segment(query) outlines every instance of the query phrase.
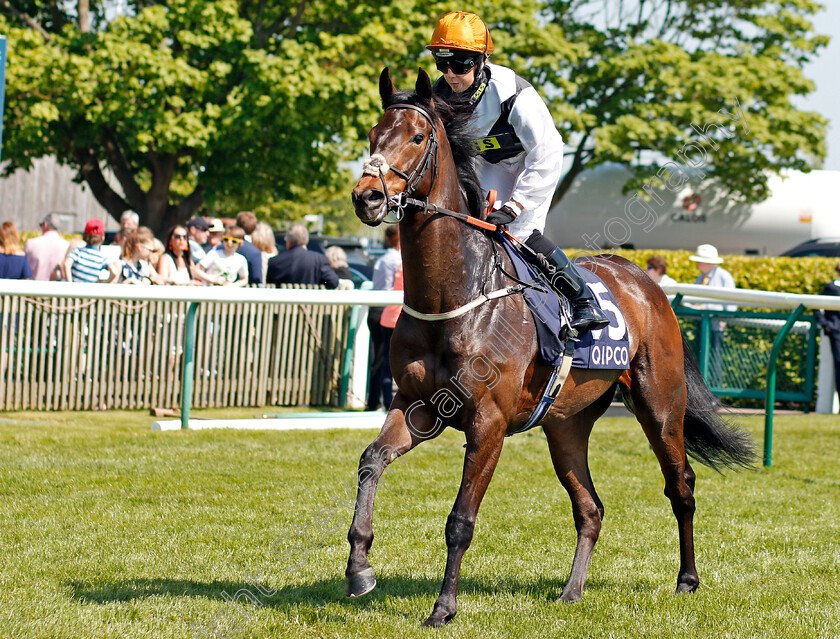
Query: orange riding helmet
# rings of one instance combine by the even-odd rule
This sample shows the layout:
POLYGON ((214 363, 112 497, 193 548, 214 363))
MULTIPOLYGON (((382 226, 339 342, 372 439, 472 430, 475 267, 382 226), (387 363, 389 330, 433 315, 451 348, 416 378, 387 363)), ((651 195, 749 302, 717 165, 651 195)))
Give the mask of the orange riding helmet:
POLYGON ((487 27, 480 17, 472 13, 458 11, 446 14, 439 21, 434 31, 430 42, 425 48, 434 51, 440 49, 448 49, 463 50, 490 55, 494 50, 493 42, 487 27))

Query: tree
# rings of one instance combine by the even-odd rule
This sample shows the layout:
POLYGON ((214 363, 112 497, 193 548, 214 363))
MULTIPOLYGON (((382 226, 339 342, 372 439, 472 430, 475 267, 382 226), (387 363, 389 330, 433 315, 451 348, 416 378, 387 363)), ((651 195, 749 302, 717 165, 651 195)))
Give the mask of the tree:
POLYGON ((220 208, 256 207, 267 202, 305 202, 309 190, 348 186, 347 172, 340 169, 342 161, 361 155, 366 133, 379 109, 375 78, 380 64, 397 48, 407 63, 407 54, 392 22, 405 22, 400 8, 335 2, 252 3, 248 0, 172 0, 163 5, 145 2, 132 6, 137 15, 104 20, 105 6, 90 2, 91 33, 78 29, 77 16, 66 12, 71 5, 0 0, 1 13, 18 26, 7 29, 0 16, 0 29, 10 33, 9 88, 4 155, 12 160, 6 171, 29 167, 33 159, 50 154, 76 168, 101 204, 116 218, 128 208, 137 211, 143 223, 159 232, 205 207, 220 208))
POLYGON ((671 185, 685 182, 692 164, 701 166, 707 179, 718 181, 734 198, 748 203, 763 200, 769 195, 766 182, 769 173, 789 169, 808 170, 825 156, 825 120, 819 114, 799 111, 791 101, 814 90, 813 83, 804 77, 802 68, 829 39, 812 33, 810 18, 821 6, 806 0, 715 0, 638 0, 634 2, 605 2, 589 0, 547 0, 541 14, 545 23, 538 34, 512 31, 510 61, 547 89, 558 127, 570 142, 572 162, 555 195, 555 202, 562 198, 581 171, 610 161, 632 165, 636 175, 626 188, 638 190, 660 171, 659 180, 671 185), (695 149, 683 150, 702 141, 705 158, 695 149), (661 158, 671 161, 666 172, 660 173, 661 158))
MULTIPOLYGON (((77 169, 104 207, 115 216, 130 208, 157 232, 203 208, 228 211, 243 207, 286 214, 306 211, 314 197, 325 203, 348 191, 351 181, 341 163, 358 158, 366 147, 366 132, 381 114, 375 81, 382 67, 389 64, 399 85, 410 88, 417 65, 433 71, 433 59, 420 56, 438 17, 452 8, 449 3, 423 0, 282 0, 270 3, 247 0, 131 0, 130 16, 110 17, 108 1, 0 0, 0 29, 10 36, 4 157, 11 158, 7 173, 49 153, 77 169), (80 28, 86 6, 90 31, 80 28)), ((819 6, 807 0, 676 1, 513 0, 503 3, 485 1, 463 7, 485 17, 497 46, 494 58, 515 68, 543 91, 573 160, 556 194, 559 200, 582 170, 608 161, 634 165, 638 178, 627 186, 639 188, 658 166, 658 158, 675 158, 700 127, 737 100, 750 126, 749 136, 718 129, 709 136, 717 144, 707 171, 740 198, 752 201, 766 197, 765 171, 808 167, 824 156, 824 121, 819 115, 797 111, 790 99, 814 89, 800 69, 827 41, 813 34, 809 19, 819 6)))

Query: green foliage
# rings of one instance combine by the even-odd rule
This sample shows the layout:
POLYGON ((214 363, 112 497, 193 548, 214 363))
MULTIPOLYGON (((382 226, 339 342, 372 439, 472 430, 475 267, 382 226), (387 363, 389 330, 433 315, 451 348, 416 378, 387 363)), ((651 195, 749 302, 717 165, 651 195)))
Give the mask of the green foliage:
MULTIPOLYGON (((834 258, 809 257, 805 258, 734 256, 721 255, 725 259, 721 266, 731 273, 738 288, 801 294, 820 294, 824 283, 835 279, 836 275, 834 268, 838 261, 834 258)), ((644 269, 649 258, 654 255, 661 255, 667 260, 668 266, 667 274, 681 283, 693 283, 699 273, 694 262, 689 259, 691 251, 639 250, 616 249, 615 253, 635 263, 644 269)))
MULTIPOLYGON (((436 0, 399 0, 389 3, 336 1, 250 3, 243 0, 129 1, 128 15, 107 21, 108 0, 92 0, 90 33, 77 26, 76 3, 11 0, 0 5, 0 28, 10 39, 4 156, 12 161, 7 170, 30 166, 33 159, 50 154, 76 169, 103 206, 115 216, 130 208, 140 213, 141 222, 159 231, 205 207, 215 214, 243 208, 273 210, 293 218, 309 208, 329 208, 338 225, 351 213, 346 194, 353 180, 339 167, 364 153, 367 132, 380 115, 376 77, 389 64, 398 86, 411 88, 417 66, 433 71, 432 57, 420 55, 438 17, 453 7, 436 0)), ((819 6, 807 0, 641 3, 637 11, 592 0, 516 0, 500 3, 485 1, 462 5, 486 18, 496 44, 495 61, 514 67, 543 91, 558 125, 575 156, 556 196, 560 198, 581 170, 606 162, 632 163, 639 173, 628 186, 635 189, 655 171, 655 158, 678 159, 685 143, 697 135, 690 125, 723 119, 728 127, 713 134, 717 146, 704 169, 742 201, 766 198, 766 173, 785 168, 807 169, 824 155, 824 120, 816 114, 797 111, 790 101, 814 89, 800 70, 828 40, 813 34, 810 18, 819 6), (720 109, 737 114, 734 98, 746 114, 742 123, 725 120, 720 109)))
MULTIPOLYGON (((633 163, 636 175, 626 188, 638 190, 655 173, 661 158, 705 170, 707 179, 716 180, 738 200, 752 203, 767 198, 767 174, 785 168, 806 170, 825 156, 824 130, 827 121, 818 114, 798 111, 791 98, 813 91, 813 86, 801 69, 829 40, 813 33, 810 19, 820 7, 819 3, 800 0, 642 3, 632 6, 588 0, 547 0, 543 15, 575 46, 574 55, 546 63, 523 58, 519 67, 547 85, 558 127, 574 148, 572 165, 554 198, 559 201, 579 172, 606 162, 633 163), (682 157, 684 145, 699 138, 691 123, 702 129, 715 120, 725 126, 712 126, 711 142, 704 143, 705 155, 682 157), (731 113, 739 123, 722 115, 722 110, 731 113)), ((567 45, 557 46, 557 55, 568 53, 567 45)))

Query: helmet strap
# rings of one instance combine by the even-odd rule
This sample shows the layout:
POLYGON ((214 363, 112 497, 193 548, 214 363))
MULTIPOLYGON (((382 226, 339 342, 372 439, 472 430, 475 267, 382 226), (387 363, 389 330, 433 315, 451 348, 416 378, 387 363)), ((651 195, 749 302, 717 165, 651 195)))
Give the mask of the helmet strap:
POLYGON ((487 74, 485 72, 485 66, 486 56, 482 55, 476 66, 475 75, 475 80, 471 88, 472 92, 468 102, 470 107, 474 107, 484 93, 488 84, 487 74))

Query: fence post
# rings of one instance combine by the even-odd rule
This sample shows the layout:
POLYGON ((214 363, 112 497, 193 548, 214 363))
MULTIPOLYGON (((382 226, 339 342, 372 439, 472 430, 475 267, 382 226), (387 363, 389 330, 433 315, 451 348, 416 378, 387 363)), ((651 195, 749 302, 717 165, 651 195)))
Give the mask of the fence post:
POLYGON ((710 315, 705 312, 701 315, 700 330, 700 335, 698 336, 699 352, 698 364, 703 378, 709 383, 710 344, 711 336, 711 324, 710 315))
POLYGON ((195 334, 196 316, 199 303, 195 302, 190 302, 188 308, 186 319, 186 325, 184 351, 184 365, 182 379, 181 402, 181 428, 186 430, 189 426, 189 421, 194 373, 195 341, 195 334))
MULTIPOLYGON (((362 306, 354 305, 351 309, 348 327, 348 332, 343 362, 339 396, 340 408, 346 408, 348 404, 348 398, 350 391, 350 374, 355 353, 355 346, 356 338, 360 323, 361 311, 362 306)), ((362 282, 358 290, 372 290, 372 282, 362 282)))
POLYGON ((806 309, 801 303, 791 314, 776 338, 770 352, 766 378, 764 452, 763 461, 764 467, 770 467, 772 462, 773 415, 774 411, 777 359, 785 339, 796 322, 806 309))

